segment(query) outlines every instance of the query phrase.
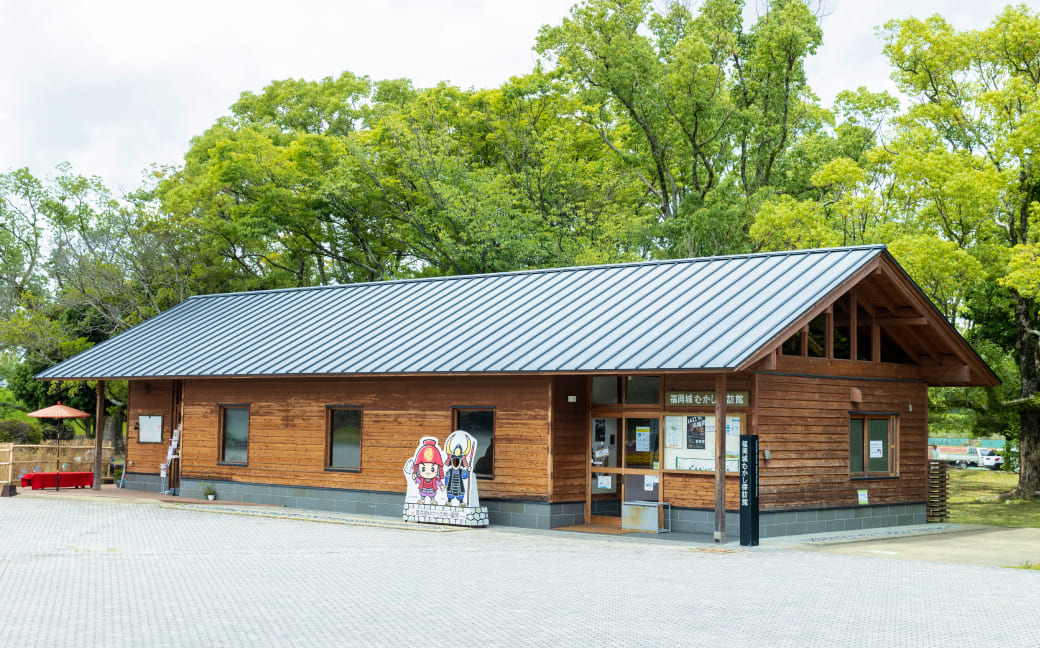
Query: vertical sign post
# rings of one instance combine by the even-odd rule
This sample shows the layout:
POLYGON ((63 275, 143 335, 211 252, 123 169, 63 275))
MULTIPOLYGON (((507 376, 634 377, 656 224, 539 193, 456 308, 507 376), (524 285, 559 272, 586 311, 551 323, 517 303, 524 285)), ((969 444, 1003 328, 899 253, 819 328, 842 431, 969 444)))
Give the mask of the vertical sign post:
POLYGON ((759 515, 758 470, 759 466, 758 455, 759 435, 740 435, 740 545, 745 546, 759 546, 759 515))

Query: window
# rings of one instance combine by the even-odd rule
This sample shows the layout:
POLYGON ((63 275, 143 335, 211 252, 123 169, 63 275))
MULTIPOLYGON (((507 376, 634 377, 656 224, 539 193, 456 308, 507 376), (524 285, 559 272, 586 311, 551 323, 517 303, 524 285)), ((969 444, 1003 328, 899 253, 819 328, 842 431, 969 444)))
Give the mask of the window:
POLYGON ((874 415, 852 414, 850 418, 850 476, 886 476, 895 474, 894 453, 896 417, 889 415, 874 415))
POLYGON ((660 378, 656 376, 628 376, 626 382, 625 404, 658 405, 660 401, 660 378))
POLYGON ((623 381, 621 376, 592 376, 592 404, 597 405, 618 405, 623 403, 627 405, 659 405, 661 397, 661 378, 657 376, 626 376, 623 381))
POLYGON ((616 376, 592 376, 592 404, 620 404, 621 382, 620 377, 616 376))
POLYGON ((473 469, 476 475, 483 478, 493 478, 494 470, 494 409, 466 408, 455 408, 454 413, 454 429, 468 432, 477 441, 477 446, 473 469))
POLYGON ((361 439, 362 411, 361 407, 339 406, 330 406, 326 408, 327 434, 326 468, 359 471, 361 467, 361 439))
POLYGON ((660 468, 658 418, 646 418, 644 419, 626 419, 624 465, 628 468, 643 468, 656 470, 660 468))
POLYGON ((220 407, 221 437, 221 452, 220 461, 224 463, 247 464, 248 433, 249 427, 249 407, 245 405, 228 405, 220 407))

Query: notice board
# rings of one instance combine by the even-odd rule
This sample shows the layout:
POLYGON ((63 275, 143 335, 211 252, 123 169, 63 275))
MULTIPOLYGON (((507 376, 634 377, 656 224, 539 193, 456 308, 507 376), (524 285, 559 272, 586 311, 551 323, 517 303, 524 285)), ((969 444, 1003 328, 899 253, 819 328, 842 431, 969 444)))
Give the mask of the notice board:
MULTIPOLYGON (((685 414, 665 414, 664 419, 664 453, 662 469, 669 470, 715 472, 715 416, 707 414, 685 414)), ((736 473, 739 468, 739 438, 741 433, 746 431, 746 415, 741 413, 726 416, 726 471, 736 473)))

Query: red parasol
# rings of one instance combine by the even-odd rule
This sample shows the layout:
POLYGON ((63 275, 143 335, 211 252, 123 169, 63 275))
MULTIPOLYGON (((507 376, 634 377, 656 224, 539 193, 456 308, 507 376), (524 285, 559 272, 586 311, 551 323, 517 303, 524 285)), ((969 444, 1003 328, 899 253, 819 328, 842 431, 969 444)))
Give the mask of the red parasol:
MULTIPOLYGON (((88 418, 92 415, 77 409, 62 405, 60 401, 55 405, 51 406, 27 414, 27 416, 37 418, 52 418, 56 419, 77 418, 88 418)), ((56 490, 60 490, 60 435, 57 440, 56 481, 56 490)))
POLYGON ((54 418, 58 419, 73 418, 89 418, 91 415, 80 410, 64 405, 59 401, 56 405, 50 406, 27 414, 27 416, 37 418, 54 418))

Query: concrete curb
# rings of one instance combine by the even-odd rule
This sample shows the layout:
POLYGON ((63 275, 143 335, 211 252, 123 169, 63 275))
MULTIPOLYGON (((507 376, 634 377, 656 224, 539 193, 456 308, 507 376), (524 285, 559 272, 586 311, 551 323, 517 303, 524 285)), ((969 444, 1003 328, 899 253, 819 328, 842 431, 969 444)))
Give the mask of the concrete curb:
POLYGON ((199 504, 160 502, 158 508, 199 511, 211 513, 298 520, 336 524, 401 529, 429 532, 447 532, 464 530, 465 527, 413 523, 384 518, 371 518, 354 515, 338 515, 334 513, 299 509, 275 509, 252 506, 240 508, 226 505, 218 506, 199 504))

